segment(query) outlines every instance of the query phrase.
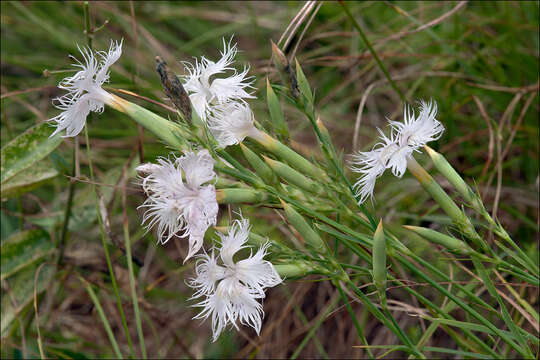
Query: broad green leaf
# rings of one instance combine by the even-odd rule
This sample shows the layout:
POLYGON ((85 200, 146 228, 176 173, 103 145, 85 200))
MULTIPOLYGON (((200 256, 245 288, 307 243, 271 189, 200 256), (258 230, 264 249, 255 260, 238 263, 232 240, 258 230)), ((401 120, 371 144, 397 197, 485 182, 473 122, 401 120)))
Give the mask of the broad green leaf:
POLYGON ((0 211, 0 244, 9 238, 17 229, 19 225, 19 219, 9 214, 5 214, 5 210, 12 210, 9 208, 13 206, 13 202, 7 201, 2 204, 2 208, 0 211))
POLYGON ((1 246, 1 264, 0 277, 2 280, 10 276, 16 272, 40 259, 40 258, 49 254, 54 250, 54 246, 50 238, 48 233, 41 229, 35 229, 16 233, 4 241, 1 246))
POLYGON ((286 138, 290 137, 289 136, 289 131, 286 123, 284 117, 279 99, 273 90, 267 78, 267 99, 268 107, 273 126, 276 133, 286 138))
MULTIPOLYGON (((73 202, 73 206, 69 223, 69 231, 79 231, 87 228, 93 224, 96 220, 97 213, 94 202, 93 193, 91 187, 82 184, 77 186, 77 190, 73 202)), ((65 214, 64 208, 65 206, 64 200, 55 202, 55 204, 50 212, 45 216, 26 217, 25 220, 51 231, 57 226, 63 223, 65 214)), ((99 178, 99 182, 103 184, 117 184, 122 174, 122 167, 116 167, 107 171, 103 176, 99 178)), ((113 196, 115 188, 112 186, 101 186, 100 191, 105 203, 109 203, 113 196)))
MULTIPOLYGON (((35 276, 39 266, 30 267, 19 273, 14 277, 6 280, 9 284, 11 294, 3 291, 1 301, 1 311, 0 330, 2 339, 6 336, 10 326, 24 308, 33 301, 34 283, 35 276), (12 303, 15 302, 16 306, 12 303)), ((41 268, 38 279, 36 292, 39 294, 46 289, 55 272, 55 266, 46 264, 41 268)))
POLYGON ((42 185, 59 174, 51 160, 48 159, 41 161, 33 166, 22 171, 2 184, 2 198, 11 197, 26 192, 30 191, 42 185))
POLYGON ((3 147, 0 152, 0 183, 3 185, 10 179, 22 171, 28 168, 51 153, 61 143, 62 139, 59 134, 49 138, 52 132, 50 124, 46 123, 41 123, 34 126, 15 138, 3 147))

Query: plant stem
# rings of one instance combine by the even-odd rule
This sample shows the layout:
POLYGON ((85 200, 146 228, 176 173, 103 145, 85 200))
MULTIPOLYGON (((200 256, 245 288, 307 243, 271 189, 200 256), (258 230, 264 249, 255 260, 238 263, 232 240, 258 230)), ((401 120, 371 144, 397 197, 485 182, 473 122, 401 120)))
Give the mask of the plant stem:
MULTIPOLYGON (((72 208, 74 191, 76 182, 74 179, 70 179, 67 202, 65 211, 62 231, 59 243, 58 242, 59 253, 57 261, 57 265, 61 265, 63 261, 64 254, 67 237, 69 221, 70 220, 72 208)), ((75 146, 78 144, 75 140, 74 142, 72 170, 72 177, 76 177, 76 157, 77 152, 75 146)))
POLYGON ((391 78, 388 72, 375 51, 358 23, 350 11, 342 0, 339 0, 340 5, 341 5, 345 12, 352 22, 353 25, 358 32, 360 36, 363 40, 374 58, 377 64, 389 82, 392 87, 396 92, 399 96, 402 101, 406 102, 405 96, 403 94, 399 89, 395 83, 391 78))
POLYGON ((144 337, 140 315, 136 289, 135 279, 133 267, 133 263, 131 253, 131 246, 127 216, 125 205, 125 190, 124 193, 124 217, 123 224, 124 236, 126 252, 126 257, 128 266, 129 276, 129 281, 131 290, 131 294, 134 310, 135 317, 138 336, 140 344, 141 352, 143 359, 147 358, 146 348, 145 346, 144 337))
POLYGON ((476 231, 470 220, 450 197, 418 163, 412 156, 407 160, 407 167, 411 173, 415 176, 426 192, 430 194, 431 196, 443 210, 447 214, 462 233, 468 238, 487 252, 493 252, 476 231))
POLYGON ((80 278, 85 285, 87 291, 95 306, 101 320, 104 326, 110 341, 112 345, 117 358, 123 358, 109 323, 106 316, 96 295, 92 288, 90 283, 85 280, 80 278))
POLYGON ((88 127, 86 123, 84 128, 87 151, 87 157, 88 157, 91 186, 94 192, 95 204, 102 244, 104 251, 107 264, 115 296, 121 319, 132 356, 134 357, 133 347, 122 304, 118 289, 113 267, 111 261, 105 236, 101 214, 99 206, 98 195, 94 179, 90 145, 88 133, 88 127))

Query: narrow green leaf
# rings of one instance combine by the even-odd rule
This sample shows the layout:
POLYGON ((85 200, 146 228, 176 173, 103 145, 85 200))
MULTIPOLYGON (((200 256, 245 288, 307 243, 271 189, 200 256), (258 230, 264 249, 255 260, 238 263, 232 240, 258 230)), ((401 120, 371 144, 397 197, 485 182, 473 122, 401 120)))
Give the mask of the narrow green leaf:
POLYGON ((518 327, 513 321, 506 307, 506 306, 501 297, 498 293, 487 271, 481 261, 477 258, 473 256, 473 263, 478 273, 491 296, 495 298, 499 304, 501 311, 502 317, 504 321, 511 333, 516 335, 516 339, 520 344, 522 348, 521 354, 525 357, 534 357, 532 353, 528 347, 525 340, 519 331, 518 327))
POLYGON ((521 329, 519 335, 508 331, 498 329, 498 331, 494 331, 486 326, 474 323, 467 322, 448 319, 440 318, 434 318, 427 316, 423 316, 425 319, 436 322, 449 325, 455 327, 481 332, 493 335, 499 335, 503 334, 509 338, 515 339, 519 336, 524 335, 535 344, 539 344, 539 339, 533 335, 521 329))
POLYGON ((41 123, 34 126, 15 138, 3 147, 0 152, 0 183, 3 185, 8 180, 45 157, 55 149, 62 142, 62 137, 58 134, 52 137, 49 137, 53 131, 49 123, 41 123))
POLYGON ((85 285, 88 293, 95 306, 99 316, 104 326, 112 346, 114 351, 117 358, 121 359, 123 358, 118 345, 116 339, 101 305, 96 295, 91 286, 88 282, 81 278, 85 285))
POLYGON ((48 233, 40 229, 30 230, 17 233, 8 238, 2 243, 0 256, 1 260, 1 264, 0 277, 2 280, 10 276, 25 267, 33 263, 44 256, 48 255, 54 250, 54 246, 50 238, 48 233))

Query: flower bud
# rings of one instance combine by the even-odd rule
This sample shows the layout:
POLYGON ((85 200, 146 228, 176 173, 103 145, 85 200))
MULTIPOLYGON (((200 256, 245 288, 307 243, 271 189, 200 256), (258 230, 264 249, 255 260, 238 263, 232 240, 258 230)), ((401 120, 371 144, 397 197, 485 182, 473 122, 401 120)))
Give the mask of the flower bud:
POLYGON ((326 174, 306 159, 287 146, 263 132, 259 131, 260 132, 249 135, 253 138, 267 150, 286 162, 302 173, 307 175, 315 179, 327 179, 326 174))
POLYGON ((466 201, 472 205, 474 209, 481 213, 485 211, 484 205, 463 179, 450 164, 443 155, 437 152, 425 144, 424 148, 432 160, 436 168, 454 187, 463 197, 466 201))
POLYGON ((412 231, 416 233, 427 240, 434 243, 441 245, 447 249, 455 252, 461 254, 466 255, 471 254, 472 250, 466 243, 460 240, 450 236, 437 232, 437 231, 421 227, 411 226, 403 226, 407 229, 412 231))
POLYGON ((261 160, 259 156, 242 143, 239 144, 239 145, 245 157, 249 163, 255 171, 265 182, 270 183, 275 183, 277 179, 271 168, 263 161, 261 160))
POLYGON ((251 189, 230 188, 228 189, 220 189, 216 190, 216 199, 219 204, 246 203, 258 203, 266 199, 266 195, 259 191, 251 189))
POLYGON ((286 181, 290 184, 296 185, 298 187, 313 193, 321 192, 319 186, 313 181, 303 175, 289 166, 283 163, 269 158, 263 155, 263 157, 266 162, 278 176, 286 181))
POLYGON ((319 252, 326 252, 326 248, 324 243, 320 236, 316 233, 302 216, 288 204, 284 202, 280 199, 282 205, 287 219, 289 222, 298 232, 304 239, 307 244, 312 247, 319 252))
POLYGON ((386 242, 383 227, 382 218, 374 234, 373 241, 373 251, 372 255, 373 259, 372 261, 373 267, 373 277, 374 283, 380 293, 384 293, 386 288, 387 275, 386 264, 386 242))
POLYGON ((311 269, 307 263, 301 262, 296 262, 289 264, 277 264, 279 265, 274 264, 274 267, 282 279, 283 278, 295 278, 302 277, 308 274, 311 269))

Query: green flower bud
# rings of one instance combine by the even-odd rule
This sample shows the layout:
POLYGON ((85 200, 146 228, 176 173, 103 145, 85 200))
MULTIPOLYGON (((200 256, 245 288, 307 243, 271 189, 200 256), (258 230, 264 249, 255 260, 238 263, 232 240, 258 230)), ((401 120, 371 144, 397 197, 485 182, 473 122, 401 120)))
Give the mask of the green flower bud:
POLYGON ((268 183, 275 183, 277 179, 274 173, 270 167, 256 154, 241 142, 239 145, 245 157, 249 163, 258 175, 264 180, 268 183))
POLYGON ((263 132, 259 131, 250 136, 258 142, 267 150, 271 152, 279 158, 302 173, 307 175, 315 179, 327 179, 326 174, 306 159, 282 143, 263 132))
POLYGON ((252 189, 232 188, 226 189, 220 189, 216 190, 216 199, 219 204, 246 203, 258 203, 266 199, 266 194, 260 191, 252 189))
POLYGON ((107 104, 117 110, 129 116, 144 127, 149 130, 166 143, 176 149, 181 148, 184 144, 183 139, 188 137, 179 126, 172 122, 163 118, 156 114, 140 106, 125 100, 111 93, 112 100, 108 101, 107 104))
POLYGON ((466 201, 472 205, 474 209, 481 213, 485 211, 483 203, 463 179, 455 170, 446 159, 444 156, 426 145, 424 148, 432 160, 436 168, 454 187, 463 197, 466 201))
POLYGON ((279 265, 274 264, 274 267, 278 273, 282 278, 295 278, 302 277, 308 274, 312 269, 306 263, 300 262, 288 264, 277 264, 279 265))
POLYGON ((441 245, 449 250, 453 251, 460 254, 466 255, 471 254, 473 250, 464 242, 460 240, 450 236, 441 233, 434 230, 421 227, 411 226, 405 226, 403 227, 414 232, 429 241, 437 244, 441 245))
POLYGON ((304 239, 307 244, 312 247, 319 252, 326 252, 326 247, 323 241, 317 233, 316 233, 302 216, 288 204, 284 202, 280 199, 282 205, 287 219, 289 222, 298 232, 304 239))
POLYGON ((289 183, 295 185, 300 188, 311 192, 316 193, 320 192, 319 186, 314 182, 300 173, 289 166, 283 163, 269 158, 263 155, 264 160, 277 175, 289 183))
POLYGON ((373 271, 373 280, 375 285, 380 293, 384 293, 386 288, 387 275, 386 262, 386 242, 383 227, 382 218, 374 234, 373 241, 372 259, 373 271))

